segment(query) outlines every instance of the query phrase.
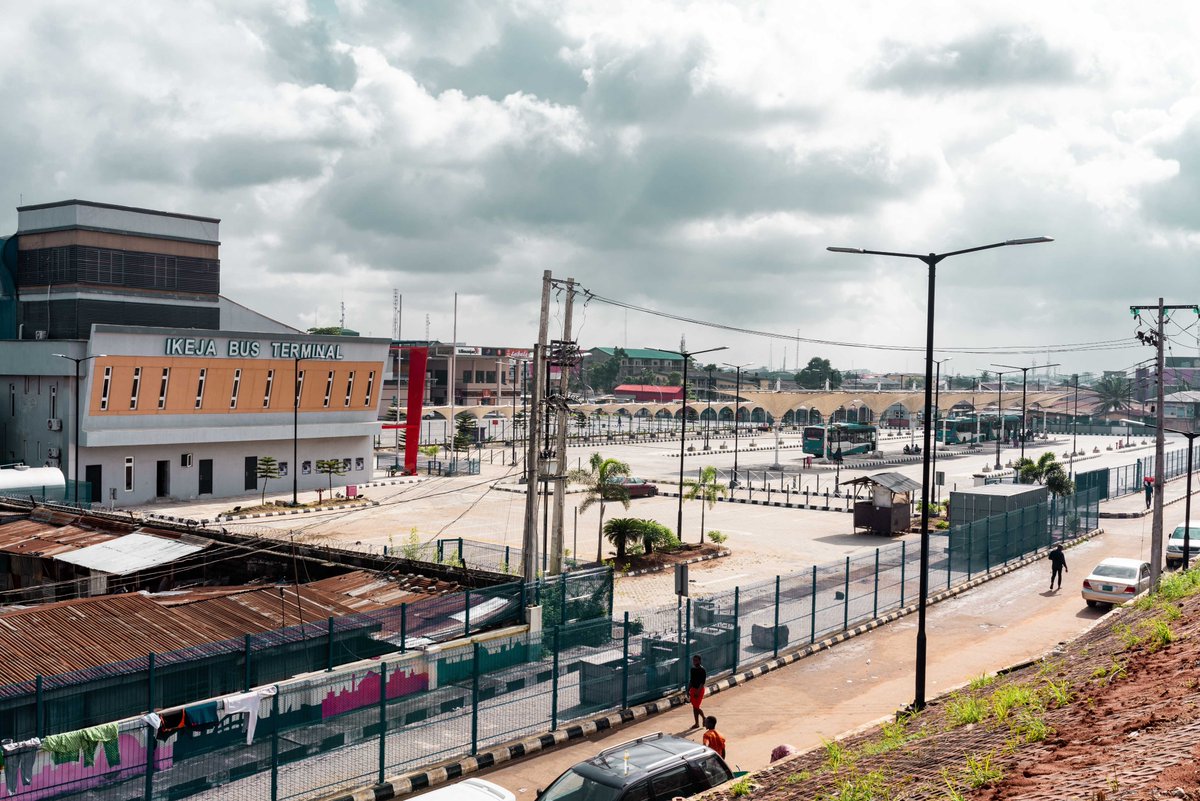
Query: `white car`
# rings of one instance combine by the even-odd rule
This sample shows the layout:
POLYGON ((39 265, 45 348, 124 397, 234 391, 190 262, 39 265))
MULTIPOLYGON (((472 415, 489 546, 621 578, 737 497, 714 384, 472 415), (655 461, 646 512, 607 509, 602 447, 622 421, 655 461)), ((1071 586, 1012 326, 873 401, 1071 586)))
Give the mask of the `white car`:
POLYGON ((1188 557, 1189 565, 1193 564, 1200 554, 1200 523, 1194 522, 1185 523, 1181 521, 1170 535, 1166 549, 1166 562, 1169 568, 1182 564, 1183 559, 1185 530, 1188 537, 1188 557))
POLYGON ((485 780, 474 778, 470 778, 451 785, 438 788, 419 797, 425 801, 515 801, 515 795, 506 789, 485 780))
POLYGON ((1141 560, 1117 557, 1103 559, 1082 583, 1082 596, 1089 606, 1121 604, 1135 597, 1149 587, 1150 563, 1141 560))

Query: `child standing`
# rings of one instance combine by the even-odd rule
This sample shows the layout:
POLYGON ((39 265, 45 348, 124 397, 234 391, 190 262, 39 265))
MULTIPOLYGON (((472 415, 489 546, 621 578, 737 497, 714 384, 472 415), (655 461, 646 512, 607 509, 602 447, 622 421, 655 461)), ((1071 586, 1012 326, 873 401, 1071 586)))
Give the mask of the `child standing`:
POLYGON ((704 721, 706 730, 703 736, 703 744, 713 750, 723 758, 726 756, 726 743, 725 738, 716 731, 717 720, 715 716, 707 716, 704 721))

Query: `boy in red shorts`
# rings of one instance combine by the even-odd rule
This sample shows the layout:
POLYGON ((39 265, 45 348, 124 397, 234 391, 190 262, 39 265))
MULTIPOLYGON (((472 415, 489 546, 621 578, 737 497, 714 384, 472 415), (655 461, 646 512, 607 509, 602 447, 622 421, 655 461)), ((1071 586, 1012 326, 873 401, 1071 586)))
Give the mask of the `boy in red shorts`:
POLYGON ((694 728, 700 728, 704 718, 701 706, 705 692, 707 674, 702 665, 702 661, 700 655, 693 655, 692 664, 687 691, 689 701, 693 709, 694 717, 694 728))

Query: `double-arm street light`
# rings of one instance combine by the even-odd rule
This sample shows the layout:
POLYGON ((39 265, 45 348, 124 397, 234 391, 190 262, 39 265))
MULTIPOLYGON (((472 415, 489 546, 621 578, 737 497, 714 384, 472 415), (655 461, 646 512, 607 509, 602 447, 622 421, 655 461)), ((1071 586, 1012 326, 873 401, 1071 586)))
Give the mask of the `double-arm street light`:
POLYGON ((684 459, 687 416, 687 380, 689 361, 692 357, 703 354, 725 350, 727 345, 698 351, 664 351, 681 356, 683 361, 682 384, 680 443, 679 466, 679 494, 677 520, 677 537, 682 543, 683 539, 682 527, 684 486, 684 459))
POLYGON ((1020 441, 1020 458, 1024 460, 1025 454, 1025 442, 1027 427, 1026 419, 1027 409, 1027 377, 1029 369, 1035 369, 1038 367, 1048 367, 1060 366, 1059 363, 1042 365, 1034 365, 1023 367, 1001 364, 994 364, 991 366, 1008 368, 1022 371, 1022 407, 1020 441))
POLYGON ((1001 441, 1004 435, 1004 425, 1002 395, 1003 389, 1003 375, 1014 372, 1015 370, 996 372, 998 386, 997 395, 997 421, 995 469, 1001 469, 1001 441))
POLYGON ((929 549, 928 514, 929 507, 930 435, 931 416, 928 412, 932 405, 934 322, 936 265, 948 257, 1006 246, 1050 242, 1048 236, 1012 240, 939 254, 933 253, 923 254, 869 250, 857 248, 829 247, 828 251, 866 255, 876 255, 916 259, 926 264, 928 269, 924 405, 927 412, 924 419, 923 434, 921 529, 918 622, 916 645, 915 692, 913 708, 919 711, 925 707, 926 655, 926 613, 928 589, 929 549))
MULTIPOLYGON (((934 477, 935 485, 937 474, 936 468, 937 454, 937 429, 940 424, 940 368, 943 363, 952 360, 952 357, 945 357, 940 360, 934 360, 936 367, 934 385, 934 398, 933 409, 935 432, 933 445, 932 462, 932 470, 934 477)), ((937 498, 940 502, 940 488, 937 492, 937 498)), ((943 445, 945 445, 946 436, 943 432, 943 445)), ((928 407, 925 413, 929 413, 928 407)))
POLYGON ((734 459, 733 472, 728 488, 733 489, 738 486, 737 469, 738 471, 738 446, 739 424, 740 400, 740 378, 742 369, 752 363, 735 365, 723 362, 724 366, 735 368, 735 394, 733 420, 734 424, 734 459))
MULTIPOLYGON (((1193 452, 1195 445, 1195 439, 1200 436, 1200 432, 1187 432, 1162 426, 1162 431, 1177 434, 1185 437, 1188 442, 1188 448, 1186 460, 1186 473, 1184 529, 1184 535, 1182 569, 1187 570, 1189 565, 1190 553, 1191 505, 1193 461, 1193 452)), ((1121 422, 1131 425, 1138 424, 1156 428, 1155 424, 1142 421, 1122 420, 1121 422)), ((1156 487, 1154 491, 1163 492, 1163 488, 1156 487)))
POLYGON ((73 418, 73 447, 71 457, 73 472, 73 503, 77 508, 79 504, 79 496, 78 492, 79 480, 79 434, 80 412, 79 402, 80 392, 80 367, 82 363, 97 358, 104 357, 108 354, 95 354, 83 357, 72 357, 66 354, 56 353, 54 356, 69 360, 74 363, 75 372, 73 418))

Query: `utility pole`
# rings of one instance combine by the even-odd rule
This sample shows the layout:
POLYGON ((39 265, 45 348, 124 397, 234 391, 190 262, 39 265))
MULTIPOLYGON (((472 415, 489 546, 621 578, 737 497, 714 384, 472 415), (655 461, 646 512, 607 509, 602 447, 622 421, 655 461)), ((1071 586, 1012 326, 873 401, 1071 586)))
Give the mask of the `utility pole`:
POLYGON ((1156 349, 1156 375, 1157 381, 1155 414, 1156 418, 1155 463, 1151 549, 1151 590, 1156 592, 1160 579, 1163 556, 1163 513, 1165 486, 1164 453, 1165 449, 1164 422, 1164 340, 1165 311, 1183 309, 1197 311, 1197 305, 1164 305, 1163 299, 1159 298, 1157 305, 1130 306, 1131 313, 1140 320, 1140 311, 1153 310, 1157 312, 1154 331, 1149 334, 1139 331, 1138 339, 1156 349))
POLYGON ((564 536, 565 493, 567 482, 568 463, 567 454, 567 437, 569 414, 567 401, 569 386, 570 365, 573 361, 572 322, 575 279, 568 277, 566 284, 566 296, 561 347, 556 349, 553 360, 559 365, 560 373, 558 399, 556 406, 557 429, 555 446, 556 460, 554 500, 547 575, 559 575, 562 571, 564 536))
POLYGON ((526 501, 523 531, 523 576, 526 583, 534 582, 538 574, 538 556, 537 525, 540 439, 545 351, 548 336, 551 271, 547 270, 543 272, 538 340, 534 347, 533 370, 533 383, 530 413, 526 422, 527 445, 526 468, 526 501))

